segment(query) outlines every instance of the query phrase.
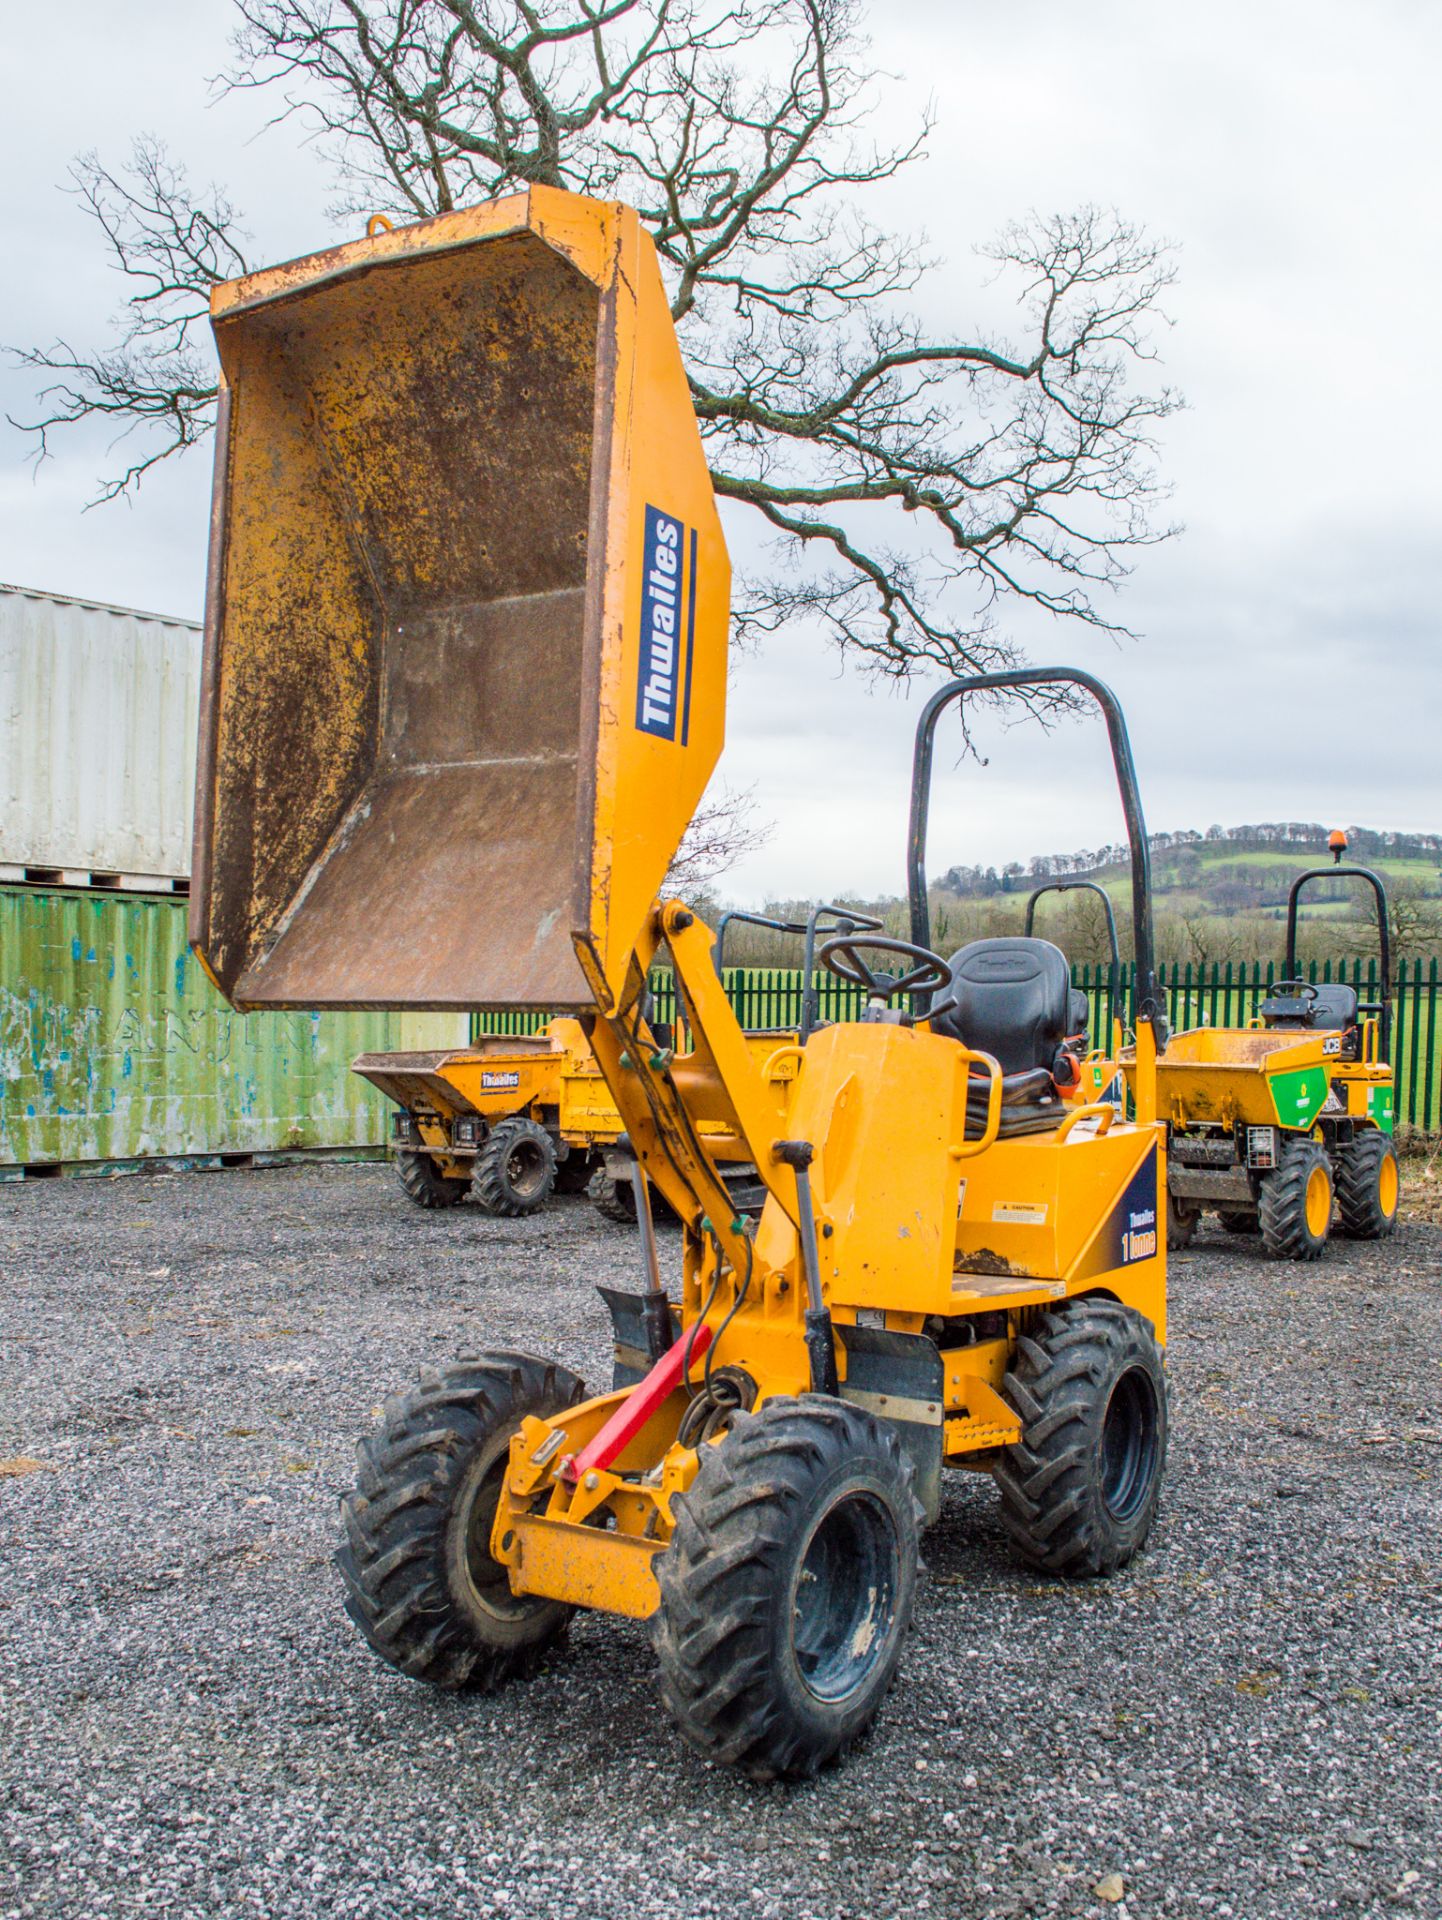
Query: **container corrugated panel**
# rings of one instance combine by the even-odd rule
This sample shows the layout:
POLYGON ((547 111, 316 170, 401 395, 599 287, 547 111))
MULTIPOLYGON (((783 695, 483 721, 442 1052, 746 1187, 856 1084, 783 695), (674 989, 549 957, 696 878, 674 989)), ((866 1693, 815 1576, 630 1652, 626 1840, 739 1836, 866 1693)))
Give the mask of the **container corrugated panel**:
POLYGON ((349 1069, 361 1051, 416 1049, 464 1043, 467 1022, 456 1014, 304 1013, 236 1014, 210 984, 187 947, 185 902, 176 899, 28 887, 0 889, 0 1166, 377 1145, 385 1141, 390 1103, 349 1069))
POLYGON ((169 877, 189 875, 201 646, 200 629, 192 624, 19 588, 0 586, 0 864, 169 877))

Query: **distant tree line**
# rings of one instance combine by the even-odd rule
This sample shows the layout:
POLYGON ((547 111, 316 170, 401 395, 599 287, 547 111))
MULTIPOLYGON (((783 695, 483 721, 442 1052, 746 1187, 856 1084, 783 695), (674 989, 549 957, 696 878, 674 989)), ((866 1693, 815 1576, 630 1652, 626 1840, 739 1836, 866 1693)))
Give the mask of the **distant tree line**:
MULTIPOLYGON (((1178 873, 1184 886, 1188 872, 1206 868, 1209 895, 1217 883, 1236 887, 1235 906, 1256 904, 1254 895, 1274 889, 1276 880, 1215 859, 1219 849, 1237 853, 1286 852, 1325 860, 1329 828, 1318 822, 1252 823, 1227 829, 1215 824, 1204 831, 1188 829, 1151 834, 1149 842, 1154 862, 1178 873)), ((1027 892, 1043 880, 1074 877, 1096 878, 1126 865, 1130 856, 1126 845, 1116 844, 1072 852, 1034 856, 1028 863, 1013 862, 1001 867, 956 865, 934 882, 938 889, 963 898, 987 898, 1010 892, 1027 892)), ((1379 858, 1442 861, 1442 834, 1401 832, 1348 826, 1348 859, 1362 863, 1379 858)))
MULTIPOLYGON (((1155 942, 1162 963, 1181 966, 1282 961, 1286 894, 1296 871, 1326 864, 1327 829, 1316 823, 1280 823, 1153 835, 1155 942), (1295 854, 1296 866, 1246 865, 1238 856, 1259 850, 1295 854)), ((1114 904, 1121 958, 1132 959, 1127 849, 1111 846, 1070 856, 1047 856, 998 868, 954 867, 933 883, 929 896, 932 945, 946 954, 974 939, 1023 932, 1026 901, 1035 889, 1057 879, 1091 878, 1106 888, 1114 904)), ((1372 958, 1379 950, 1371 895, 1356 882, 1319 880, 1308 889, 1298 933, 1301 962, 1372 958)), ((1430 878, 1394 876, 1387 878, 1392 951, 1399 963, 1442 956, 1442 872, 1430 878)), ((1035 932, 1059 945, 1075 965, 1104 966, 1110 952, 1105 907, 1093 893, 1043 895, 1037 906, 1035 932)), ((1350 827, 1348 860, 1357 864, 1401 859, 1442 864, 1442 835, 1390 832, 1350 827)), ((787 968, 801 965, 802 940, 737 923, 726 941, 727 965, 787 968)), ((879 918, 886 933, 910 938, 907 902, 893 895, 870 898, 848 893, 833 903, 879 918)), ((763 911, 780 920, 803 924, 813 906, 808 899, 769 900, 763 911)), ((713 926, 725 908, 718 900, 697 902, 713 926)))

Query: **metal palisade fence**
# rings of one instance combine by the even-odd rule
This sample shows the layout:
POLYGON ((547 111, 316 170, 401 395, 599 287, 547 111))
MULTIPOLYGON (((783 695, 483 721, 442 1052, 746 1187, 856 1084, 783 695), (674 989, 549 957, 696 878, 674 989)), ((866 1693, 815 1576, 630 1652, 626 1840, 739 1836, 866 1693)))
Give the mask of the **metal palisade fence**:
MULTIPOLYGON (((1428 1133, 1442 1132, 1442 1033, 1439 1029, 1439 961, 1434 959, 1403 962, 1392 982, 1392 1049, 1397 1091, 1397 1124, 1428 1133)), ((1227 963, 1159 967, 1159 981, 1166 994, 1172 1031, 1199 1026, 1246 1026, 1283 973, 1276 963, 1227 963)), ((727 968, 727 992, 743 1026, 751 1030, 794 1028, 800 1020, 804 983, 799 969, 727 968)), ((1353 984, 1364 1003, 1378 998, 1378 962, 1357 960, 1311 962, 1303 972, 1308 982, 1353 984)), ((1087 993, 1091 1010, 1090 1040, 1099 1047, 1107 1042, 1108 970, 1105 966, 1079 966, 1072 969, 1073 984, 1087 993)), ((855 1018, 860 1008, 860 992, 826 973, 817 981, 818 1013, 822 1020, 855 1018)), ((480 1013, 474 1023, 476 1033, 531 1033, 544 1024, 547 1015, 510 1012, 480 1013)), ((669 971, 658 970, 651 980, 658 1020, 675 1018, 675 987, 669 971)), ((1122 970, 1129 1002, 1130 969, 1122 970)))

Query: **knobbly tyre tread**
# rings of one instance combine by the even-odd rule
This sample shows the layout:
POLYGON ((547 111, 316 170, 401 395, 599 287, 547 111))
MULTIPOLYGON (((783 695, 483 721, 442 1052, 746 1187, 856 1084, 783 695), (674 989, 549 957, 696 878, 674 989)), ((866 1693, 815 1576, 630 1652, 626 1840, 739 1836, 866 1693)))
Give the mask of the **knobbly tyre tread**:
POLYGON ((1260 1231, 1259 1217, 1256 1213, 1224 1211, 1219 1214, 1219 1223, 1223 1231, 1238 1235, 1257 1235, 1260 1231))
POLYGON ((555 1191, 559 1194, 568 1195, 586 1193, 595 1173, 595 1164, 593 1156, 587 1149, 580 1147, 571 1147, 563 1158, 558 1155, 556 1168, 555 1191))
MULTIPOLYGON (((809 1776, 842 1757, 869 1728, 895 1677, 913 1603, 922 1511, 912 1492, 912 1470, 890 1425, 837 1398, 809 1395, 770 1399, 756 1413, 738 1413, 724 1441, 702 1448, 698 1476, 674 1504, 676 1531, 655 1564, 661 1602, 651 1624, 663 1700, 687 1743, 706 1757, 760 1781, 809 1776), (849 1458, 883 1487, 898 1530, 900 1571, 892 1645, 852 1705, 824 1727, 802 1721, 779 1685, 772 1648, 793 1551, 806 1525, 806 1500, 849 1458)), ((808 1705, 816 1719, 826 1717, 819 1706, 808 1705)))
POLYGON ((1183 1208, 1169 1192, 1167 1197, 1166 1218, 1167 1248, 1173 1251, 1183 1250, 1190 1244, 1195 1234, 1199 1219, 1199 1211, 1195 1208, 1183 1208))
POLYGON ((395 1157, 397 1177, 408 1198, 414 1203, 428 1210, 441 1209, 457 1205, 465 1198, 470 1188, 470 1179, 455 1179, 439 1173, 431 1156, 427 1153, 399 1151, 395 1157))
POLYGON ((477 1155, 472 1184, 476 1199, 486 1211, 500 1218, 524 1217, 540 1209, 550 1197, 556 1184, 555 1144, 545 1128, 524 1115, 514 1115, 495 1123, 477 1155), (508 1158, 518 1143, 528 1142, 545 1163, 545 1172, 534 1193, 522 1195, 514 1188, 507 1167, 508 1158))
POLYGON ((1374 1127, 1368 1127, 1355 1134, 1351 1142, 1337 1153, 1334 1165, 1334 1187, 1340 1226, 1348 1237, 1366 1240, 1383 1239, 1395 1229, 1397 1215, 1395 1207, 1390 1217, 1383 1209, 1380 1198, 1380 1171, 1387 1156, 1395 1157, 1395 1148, 1390 1137, 1374 1127))
POLYGON ((994 1473, 1001 1497, 1001 1517, 1011 1550, 1024 1564, 1063 1577, 1083 1578, 1109 1575, 1127 1563, 1144 1544, 1154 1518, 1164 1474, 1167 1442, 1167 1390, 1162 1356, 1150 1324, 1141 1314, 1102 1297, 1082 1297, 1065 1308, 1049 1310, 1035 1333, 1021 1335, 1002 1393, 1023 1422, 1022 1439, 1004 1451, 994 1473), (1100 1423, 1110 1386, 1129 1360, 1143 1365, 1156 1386, 1159 1432, 1151 1486, 1136 1515, 1123 1525, 1107 1512, 1101 1496, 1100 1423))
POLYGON ((486 1350, 439 1371, 426 1369, 412 1388, 387 1400, 379 1428, 359 1442, 357 1483, 340 1504, 345 1537, 334 1558, 343 1580, 345 1608, 379 1658, 411 1677, 445 1689, 492 1690, 510 1678, 527 1676, 565 1631, 570 1609, 545 1601, 490 1640, 453 1584, 446 1558, 454 1504, 479 1453, 515 1430, 524 1415, 552 1416, 584 1398, 583 1382, 566 1368, 516 1351, 486 1350))
MULTIPOLYGON (((612 1223, 627 1227, 635 1227, 637 1219, 634 1195, 630 1179, 615 1180, 602 1162, 587 1184, 585 1191, 600 1214, 612 1223)), ((677 1221, 677 1213, 653 1182, 650 1191, 653 1220, 660 1225, 677 1221)))
POLYGON ((622 1226, 633 1226, 637 1223, 634 1196, 622 1197, 622 1187, 629 1189, 630 1182, 617 1182, 602 1165, 595 1172, 587 1185, 586 1192, 596 1209, 605 1219, 622 1226))
POLYGON ((1285 1141, 1279 1166, 1262 1178, 1259 1202, 1259 1224, 1266 1251, 1272 1258, 1308 1261, 1320 1258, 1325 1248, 1327 1231, 1314 1241, 1307 1226, 1305 1212, 1306 1189, 1313 1168, 1320 1160, 1332 1178, 1332 1165, 1324 1149, 1309 1137, 1285 1141))

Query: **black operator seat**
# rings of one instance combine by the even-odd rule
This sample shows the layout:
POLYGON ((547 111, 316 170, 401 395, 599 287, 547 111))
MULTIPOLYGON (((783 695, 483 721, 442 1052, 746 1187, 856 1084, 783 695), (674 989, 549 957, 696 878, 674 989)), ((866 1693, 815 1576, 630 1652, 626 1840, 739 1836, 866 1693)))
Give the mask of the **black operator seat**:
MULTIPOLYGON (((1045 940, 1022 937, 998 937, 970 942, 948 961, 952 984, 938 996, 956 1003, 932 1021, 932 1030, 994 1057, 1004 1071, 1000 1138, 1047 1129, 1057 1125, 1067 1110, 1058 1088, 1075 1084, 1080 1070, 1066 1041, 1085 1033, 1087 1011, 1086 996, 1071 989, 1069 964, 1060 950, 1045 940)), ((981 1126, 987 1107, 987 1081, 974 1067, 968 1099, 968 1125, 981 1126)))
POLYGON ((1039 938, 999 937, 972 941, 950 958, 951 987, 939 996, 956 1004, 933 1023, 933 1029, 995 1057, 1006 1076, 1045 1069, 1050 1073, 1067 1038, 1076 1031, 1069 965, 1059 948, 1039 938))
POLYGON ((1312 995, 1300 994, 1295 996, 1280 994, 1264 1002, 1260 1011, 1265 1026, 1269 1028, 1303 1028, 1346 1031, 1356 1026, 1359 1018, 1358 994, 1354 987, 1341 983, 1325 983, 1315 987, 1312 995))
POLYGON ((1070 993, 1068 1024, 1068 1039, 1081 1041, 1084 1050, 1090 1024, 1090 1003, 1088 995, 1083 989, 1073 988, 1070 993))

